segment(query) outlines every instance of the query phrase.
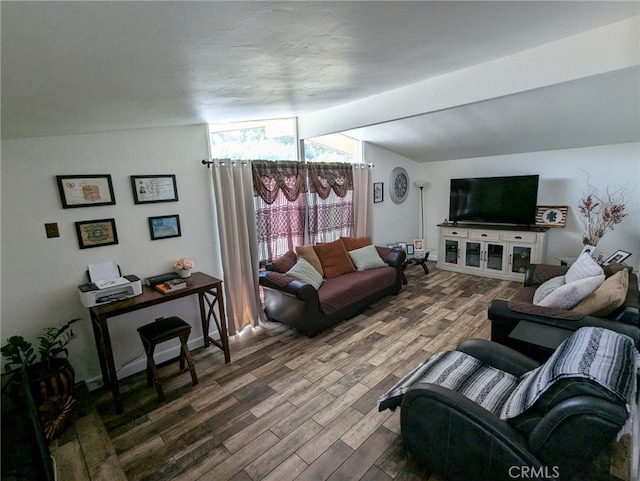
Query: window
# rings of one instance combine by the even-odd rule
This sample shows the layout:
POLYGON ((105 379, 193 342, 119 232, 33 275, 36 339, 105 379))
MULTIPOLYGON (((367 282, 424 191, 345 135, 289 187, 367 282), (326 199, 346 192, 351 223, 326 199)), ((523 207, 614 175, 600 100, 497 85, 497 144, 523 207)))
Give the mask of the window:
POLYGON ((353 138, 340 133, 336 133, 304 140, 304 157, 307 162, 338 162, 361 163, 362 159, 360 152, 360 142, 353 138))
POLYGON ((246 160, 298 160, 295 118, 281 119, 209 125, 211 152, 212 158, 217 159, 246 160))

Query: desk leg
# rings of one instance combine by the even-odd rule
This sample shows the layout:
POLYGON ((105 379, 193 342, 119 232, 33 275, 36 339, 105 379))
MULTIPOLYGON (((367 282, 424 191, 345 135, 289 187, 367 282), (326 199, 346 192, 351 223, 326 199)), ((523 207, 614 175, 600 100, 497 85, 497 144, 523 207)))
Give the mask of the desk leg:
POLYGON ((94 315, 92 311, 91 316, 94 333, 103 380, 105 388, 110 389, 113 397, 117 414, 123 413, 123 406, 118 383, 117 375, 109 333, 107 324, 107 320, 94 315))
POLYGON ((215 345, 223 351, 225 356, 225 363, 230 363, 230 352, 223 297, 220 285, 215 291, 207 291, 198 293, 203 334, 204 347, 207 347, 210 343, 215 345), (215 340, 209 336, 209 331, 211 318, 213 318, 220 337, 220 341, 215 340), (214 309, 217 302, 218 306, 219 318, 216 314, 214 309), (205 306, 205 301, 208 306, 208 312, 205 306), (207 295, 211 295, 212 299, 208 299, 207 295))

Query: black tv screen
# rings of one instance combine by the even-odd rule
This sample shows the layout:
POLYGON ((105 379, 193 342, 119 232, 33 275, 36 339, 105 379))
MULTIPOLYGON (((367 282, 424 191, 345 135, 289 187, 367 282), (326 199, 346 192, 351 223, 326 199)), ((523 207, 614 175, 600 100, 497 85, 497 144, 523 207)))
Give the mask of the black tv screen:
POLYGON ((539 175, 524 175, 519 176, 451 179, 450 188, 450 198, 449 221, 456 222, 519 225, 535 225, 538 185, 539 175))

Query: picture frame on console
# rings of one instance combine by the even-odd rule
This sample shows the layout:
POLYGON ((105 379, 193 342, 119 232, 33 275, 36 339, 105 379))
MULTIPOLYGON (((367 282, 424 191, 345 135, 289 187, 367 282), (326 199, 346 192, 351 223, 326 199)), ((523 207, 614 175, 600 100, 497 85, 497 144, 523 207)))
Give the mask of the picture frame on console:
POLYGON ((632 254, 623 250, 618 250, 612 254, 607 258, 606 258, 602 264, 604 266, 606 266, 613 263, 621 263, 625 260, 632 255, 632 254))

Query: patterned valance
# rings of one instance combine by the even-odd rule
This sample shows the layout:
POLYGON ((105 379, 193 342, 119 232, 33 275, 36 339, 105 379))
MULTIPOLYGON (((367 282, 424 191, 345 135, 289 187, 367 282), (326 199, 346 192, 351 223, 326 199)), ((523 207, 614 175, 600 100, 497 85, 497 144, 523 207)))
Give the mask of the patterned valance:
POLYGON ((323 200, 327 198, 332 190, 340 197, 345 197, 348 191, 353 189, 353 180, 352 165, 348 163, 308 163, 310 182, 310 188, 311 192, 315 192, 323 200))
POLYGON ((306 192, 306 165, 295 161, 252 161, 252 168, 255 192, 259 196, 269 205, 273 203, 276 199, 280 190, 290 202, 294 202, 302 192, 306 192))

